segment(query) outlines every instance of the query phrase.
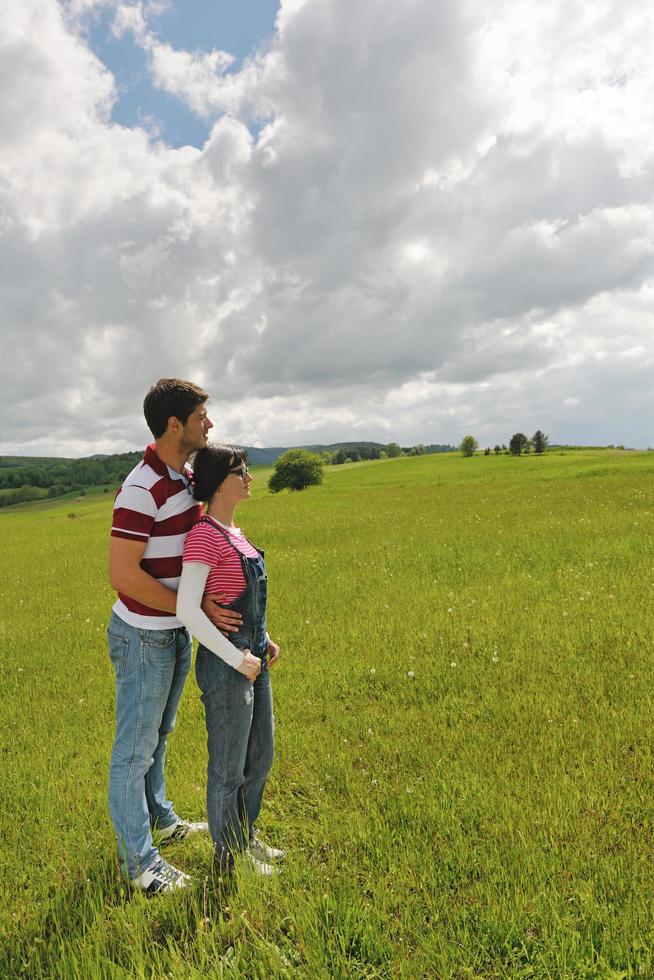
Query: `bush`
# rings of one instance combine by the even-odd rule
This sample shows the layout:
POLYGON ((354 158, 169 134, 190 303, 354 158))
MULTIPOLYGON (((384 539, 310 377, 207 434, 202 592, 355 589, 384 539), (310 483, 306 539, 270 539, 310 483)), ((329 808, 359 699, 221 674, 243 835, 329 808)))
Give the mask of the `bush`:
POLYGON ((303 449, 291 449, 281 455, 274 463, 274 472, 267 485, 272 493, 277 493, 283 489, 302 490, 308 486, 321 484, 323 479, 323 466, 321 458, 315 454, 303 449))

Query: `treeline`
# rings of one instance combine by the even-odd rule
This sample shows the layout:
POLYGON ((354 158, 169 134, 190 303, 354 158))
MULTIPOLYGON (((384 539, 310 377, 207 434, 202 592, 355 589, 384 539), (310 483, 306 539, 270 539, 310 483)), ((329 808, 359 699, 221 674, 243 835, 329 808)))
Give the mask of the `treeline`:
POLYGON ((85 488, 105 485, 118 486, 143 454, 135 452, 115 455, 93 457, 81 459, 34 459, 22 460, 11 457, 0 457, 0 508, 26 501, 58 497, 71 492, 83 493, 85 488))
MULTIPOLYGON (((101 486, 117 488, 143 455, 140 451, 114 455, 101 455, 78 459, 26 457, 0 457, 0 508, 23 502, 59 497, 72 492, 82 496, 88 488, 101 486)), ((456 447, 448 445, 422 445, 403 447, 396 443, 382 444, 361 442, 311 447, 326 463, 332 464, 454 451, 456 447)), ((270 466, 285 450, 281 448, 260 449, 245 447, 251 463, 270 466)))
MULTIPOLYGON (((489 456, 493 452, 497 455, 504 454, 518 456, 529 454, 532 450, 538 455, 543 454, 549 445, 549 438, 542 430, 537 430, 531 438, 520 432, 514 433, 508 444, 495 444, 494 449, 486 447, 483 454, 489 456)), ((473 456, 478 448, 478 441, 471 435, 466 435, 460 444, 459 449, 463 456, 469 457, 473 456)))
POLYGON ((367 443, 357 444, 349 444, 336 449, 325 449, 318 453, 325 464, 339 465, 349 462, 357 462, 368 460, 395 458, 402 456, 416 456, 444 452, 451 452, 456 450, 455 446, 434 444, 428 445, 420 444, 410 447, 403 447, 394 442, 384 445, 367 443))

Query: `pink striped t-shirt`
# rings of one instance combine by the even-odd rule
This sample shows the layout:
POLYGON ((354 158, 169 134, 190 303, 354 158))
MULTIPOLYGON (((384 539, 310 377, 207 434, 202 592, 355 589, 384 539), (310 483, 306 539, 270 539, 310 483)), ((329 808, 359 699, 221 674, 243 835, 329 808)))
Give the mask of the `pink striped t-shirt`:
POLYGON ((189 532, 184 543, 183 562, 200 562, 210 566, 211 570, 206 582, 205 593, 226 593, 226 603, 231 603, 245 591, 246 584, 240 559, 234 548, 246 557, 258 557, 259 553, 245 537, 239 528, 229 528, 216 522, 212 517, 208 516, 209 523, 205 520, 195 524, 189 532), (229 540, 234 547, 226 540, 225 534, 229 535, 229 540))

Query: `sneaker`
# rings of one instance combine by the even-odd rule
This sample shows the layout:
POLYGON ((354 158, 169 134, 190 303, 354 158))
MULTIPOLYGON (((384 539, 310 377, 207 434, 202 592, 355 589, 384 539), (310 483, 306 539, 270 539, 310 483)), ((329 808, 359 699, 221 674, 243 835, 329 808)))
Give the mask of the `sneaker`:
POLYGON ((244 852, 244 857, 258 875, 270 877, 278 873, 278 870, 272 865, 260 859, 253 853, 251 848, 244 852))
POLYGON ((166 845, 184 840, 190 834, 208 832, 208 822, 191 822, 180 820, 176 823, 162 829, 156 829, 155 834, 157 838, 159 846, 166 845))
POLYGON ((187 887, 191 881, 191 877, 168 863, 160 857, 156 862, 140 874, 137 878, 131 879, 131 885, 142 891, 147 898, 158 894, 169 893, 181 888, 187 887))
POLYGON ((250 844, 249 851, 254 857, 260 861, 266 862, 277 861, 283 861, 286 857, 285 851, 268 845, 255 834, 250 844))

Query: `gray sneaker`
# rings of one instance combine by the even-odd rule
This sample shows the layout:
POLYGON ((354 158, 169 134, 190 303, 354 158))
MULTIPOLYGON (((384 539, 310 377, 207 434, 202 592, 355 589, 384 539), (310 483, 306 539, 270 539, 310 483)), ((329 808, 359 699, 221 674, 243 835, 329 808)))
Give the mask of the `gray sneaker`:
POLYGON ((267 863, 274 861, 283 861, 286 857, 286 852, 280 849, 270 846, 263 841, 255 834, 250 843, 249 852, 253 857, 260 861, 267 863))
POLYGON ((141 873, 137 878, 131 879, 130 883, 133 887, 142 891, 147 898, 158 894, 169 893, 188 886, 191 882, 191 877, 168 863, 163 858, 158 858, 152 865, 141 873))
POLYGON ((208 822, 191 822, 180 820, 177 823, 163 829, 155 829, 154 834, 160 847, 165 846, 169 844, 181 841, 191 834, 208 832, 208 822))
POLYGON ((244 857, 248 864, 250 864, 256 874, 264 876, 270 877, 278 873, 278 869, 272 865, 258 858, 250 848, 244 852, 244 857))

